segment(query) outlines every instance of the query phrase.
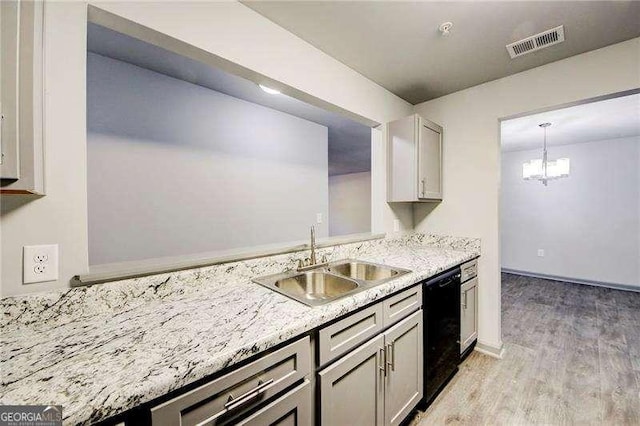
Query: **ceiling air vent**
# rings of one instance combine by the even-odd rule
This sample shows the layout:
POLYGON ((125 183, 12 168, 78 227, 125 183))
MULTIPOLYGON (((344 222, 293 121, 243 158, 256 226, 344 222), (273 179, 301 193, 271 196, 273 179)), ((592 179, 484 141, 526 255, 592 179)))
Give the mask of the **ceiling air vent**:
POLYGON ((564 29, 562 25, 557 27, 540 33, 507 45, 506 47, 509 54, 512 59, 537 50, 563 42, 565 40, 564 35, 564 29))

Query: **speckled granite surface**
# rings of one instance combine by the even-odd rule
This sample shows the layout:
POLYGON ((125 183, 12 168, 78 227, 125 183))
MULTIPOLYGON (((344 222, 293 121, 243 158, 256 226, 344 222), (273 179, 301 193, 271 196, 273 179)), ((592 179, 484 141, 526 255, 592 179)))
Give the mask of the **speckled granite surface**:
POLYGON ((90 423, 105 419, 202 378, 378 299, 479 255, 479 240, 419 234, 413 234, 399 239, 387 239, 348 244, 319 250, 333 260, 356 258, 409 269, 413 272, 384 284, 320 307, 310 308, 252 282, 252 278, 288 270, 303 253, 294 253, 126 280, 99 285, 0 300, 3 315, 0 321, 0 344, 1 404, 62 404, 65 424, 90 423))

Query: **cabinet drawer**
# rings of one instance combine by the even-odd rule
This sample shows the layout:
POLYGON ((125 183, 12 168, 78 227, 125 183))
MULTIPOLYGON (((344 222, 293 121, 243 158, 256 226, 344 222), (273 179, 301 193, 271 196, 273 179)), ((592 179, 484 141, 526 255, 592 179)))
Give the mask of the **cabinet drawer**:
POLYGON ((313 422, 312 411, 312 389, 309 380, 305 380, 304 383, 287 393, 245 419, 233 423, 236 425, 243 426, 262 426, 266 425, 270 426, 275 425, 282 426, 286 425, 297 426, 311 426, 313 422))
POLYGON ((478 284, 478 279, 476 278, 474 278, 466 282, 461 285, 461 294, 464 294, 465 291, 467 291, 472 288, 476 287, 478 284))
POLYGON ((422 285, 417 285, 396 295, 391 297, 383 302, 383 323, 385 328, 395 323, 411 314, 422 306, 422 285))
POLYGON ((381 302, 354 314, 329 326, 324 328, 319 331, 319 360, 321 366, 347 352, 372 337, 383 329, 383 307, 381 302))
POLYGON ((464 282, 463 283, 473 277, 477 276, 477 260, 472 260, 472 261, 465 263, 461 266, 461 282, 464 282))
POLYGON ((265 401, 303 378, 310 373, 311 364, 310 349, 310 338, 306 337, 293 343, 208 383, 151 409, 152 426, 219 424, 265 401))

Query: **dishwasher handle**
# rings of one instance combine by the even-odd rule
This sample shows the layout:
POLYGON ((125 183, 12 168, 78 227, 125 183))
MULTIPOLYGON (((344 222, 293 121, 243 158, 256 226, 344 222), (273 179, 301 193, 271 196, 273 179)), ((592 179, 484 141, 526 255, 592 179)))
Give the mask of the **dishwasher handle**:
POLYGON ((438 284, 440 287, 444 287, 456 281, 460 281, 461 276, 461 272, 459 268, 453 270, 431 279, 425 282, 425 284, 427 287, 438 284))
POLYGON ((458 274, 444 282, 439 282, 438 285, 441 288, 445 287, 451 284, 457 282, 455 281, 459 282, 460 276, 460 274, 458 274))

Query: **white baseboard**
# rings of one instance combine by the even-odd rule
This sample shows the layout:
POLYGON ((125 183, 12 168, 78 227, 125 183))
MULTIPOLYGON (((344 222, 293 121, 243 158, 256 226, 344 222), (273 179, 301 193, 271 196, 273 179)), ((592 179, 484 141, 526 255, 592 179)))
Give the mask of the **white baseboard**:
POLYGON ((477 341, 474 351, 475 350, 481 353, 498 359, 503 359, 505 350, 504 346, 502 342, 497 346, 477 341))
POLYGON ((601 287, 609 288, 617 290, 640 292, 640 286, 636 286, 624 284, 610 283, 601 282, 565 277, 545 274, 511 269, 507 268, 501 268, 501 272, 506 273, 550 280, 567 282, 571 283, 601 287))

